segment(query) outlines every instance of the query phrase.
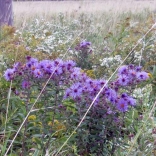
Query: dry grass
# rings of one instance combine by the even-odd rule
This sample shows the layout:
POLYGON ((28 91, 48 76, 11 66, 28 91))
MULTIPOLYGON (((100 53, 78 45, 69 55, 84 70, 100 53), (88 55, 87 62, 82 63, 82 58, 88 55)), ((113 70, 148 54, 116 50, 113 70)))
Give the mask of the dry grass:
POLYGON ((50 1, 38 2, 31 2, 33 1, 25 2, 14 2, 13 5, 14 11, 15 23, 20 20, 20 22, 27 21, 27 20, 32 18, 33 17, 40 17, 45 19, 49 19, 53 14, 57 14, 60 12, 67 14, 65 15, 70 15, 71 13, 76 15, 83 12, 92 13, 92 14, 106 12, 112 12, 115 16, 120 13, 125 12, 131 11, 134 13, 139 12, 147 8, 152 11, 156 10, 156 2, 155 0, 151 1, 145 0, 147 1, 142 0, 138 1, 134 0, 108 0, 98 1, 100 0, 92 1, 87 1, 83 0, 85 1, 56 1, 48 2, 50 1))
POLYGON ((138 1, 134 0, 109 0, 101 1, 95 0, 97 1, 50 1, 52 2, 47 1, 41 2, 42 1, 36 2, 31 2, 33 1, 25 2, 14 2, 14 7, 15 15, 25 13, 30 15, 38 13, 42 13, 47 14, 62 12, 71 12, 75 11, 84 12, 94 12, 108 11, 112 10, 116 12, 127 11, 131 10, 132 11, 134 12, 139 11, 145 8, 148 8, 154 10, 156 9, 156 2, 155 0, 151 1, 147 0, 146 1, 142 0, 138 1))

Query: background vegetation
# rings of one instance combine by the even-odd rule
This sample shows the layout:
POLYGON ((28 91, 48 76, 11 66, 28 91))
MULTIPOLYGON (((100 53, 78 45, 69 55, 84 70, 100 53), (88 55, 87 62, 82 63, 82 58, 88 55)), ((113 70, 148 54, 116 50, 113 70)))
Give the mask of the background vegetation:
MULTIPOLYGON (((14 14, 14 27, 5 26, 1 28, 0 39, 0 154, 4 156, 8 148, 8 155, 13 156, 20 155, 24 156, 28 155, 39 156, 43 155, 88 156, 100 156, 105 155, 122 156, 140 156, 144 155, 149 156, 156 155, 156 124, 155 120, 156 70, 156 27, 155 1, 99 1, 89 2, 91 1, 63 2, 13 2, 14 14), (76 67, 81 67, 80 72, 73 64, 71 72, 65 72, 63 76, 54 77, 46 84, 48 77, 39 78, 29 74, 25 68, 30 62, 29 58, 35 58, 41 61, 46 59, 55 61, 57 63, 59 57, 64 62, 71 60, 77 63, 76 67), (108 84, 110 88, 118 90, 118 98, 122 97, 125 92, 130 96, 134 98, 136 102, 135 107, 131 107, 126 111, 121 112, 112 106, 108 99, 103 105, 103 100, 95 101, 95 103, 86 116, 84 121, 82 119, 99 90, 96 88, 96 81, 108 80, 111 76, 111 78, 108 84), (115 88, 115 80, 118 79, 118 72, 113 73, 122 62, 125 65, 142 66, 142 70, 148 73, 148 79, 144 82, 131 85, 121 86, 115 88), (72 88, 72 84, 78 81, 82 83, 85 74, 88 80, 82 85, 85 86, 90 79, 94 82, 93 88, 96 94, 91 94, 91 99, 86 99, 90 96, 82 96, 81 103, 78 99, 72 98, 67 98, 68 88, 72 88), (10 81, 6 81, 6 77, 4 74, 6 70, 15 67, 15 62, 20 62, 18 69, 18 74, 10 81), (16 138, 14 138, 18 131, 20 126, 25 119, 25 121, 16 138), (73 131, 81 121, 83 122, 78 127, 77 131, 73 131), (72 79, 68 78, 72 71, 72 79), (13 143, 9 150, 9 144, 13 143), (75 77, 79 73, 77 80, 75 77), (37 97, 41 93, 40 99, 37 97), (127 60, 123 61, 127 56, 127 60), (100 105, 96 105, 99 101, 100 105), (41 90, 45 87, 45 90, 41 90), (66 142, 69 137, 70 139, 66 142)), ((89 91, 83 95, 87 95, 93 91, 89 91)))

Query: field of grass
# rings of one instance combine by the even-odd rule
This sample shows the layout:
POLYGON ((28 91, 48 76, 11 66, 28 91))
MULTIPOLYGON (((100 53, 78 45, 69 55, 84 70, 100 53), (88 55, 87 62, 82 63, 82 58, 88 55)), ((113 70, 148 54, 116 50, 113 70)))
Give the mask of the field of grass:
POLYGON ((145 14, 147 10, 154 14, 156 11, 156 1, 150 0, 152 1, 144 0, 137 1, 135 0, 117 0, 119 1, 110 0, 106 1, 106 0, 102 1, 98 0, 94 1, 87 1, 83 0, 85 1, 59 1, 47 2, 49 1, 41 2, 15 2, 13 3, 14 11, 14 15, 15 25, 20 24, 18 23, 23 24, 27 21, 32 19, 33 18, 43 18, 47 20, 52 20, 54 15, 56 15, 61 12, 62 13, 69 18, 73 18, 78 16, 79 14, 84 13, 89 14, 93 14, 93 17, 98 15, 99 19, 103 19, 106 17, 102 14, 110 15, 110 20, 116 21, 120 20, 118 19, 120 15, 120 14, 125 13, 131 12, 135 14, 145 14))
POLYGON ((156 1, 141 0, 137 1, 132 0, 88 1, 75 1, 13 2, 14 18, 14 27, 7 26, 1 27, 0 40, 0 155, 5 156, 116 156, 156 156, 156 87, 156 1))

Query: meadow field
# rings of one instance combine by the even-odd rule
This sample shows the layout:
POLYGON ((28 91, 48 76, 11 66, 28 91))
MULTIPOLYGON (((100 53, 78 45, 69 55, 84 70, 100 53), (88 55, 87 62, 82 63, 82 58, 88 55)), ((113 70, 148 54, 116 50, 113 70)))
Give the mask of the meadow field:
POLYGON ((84 1, 41 1, 13 2, 14 20, 14 26, 4 26, 0 28, 0 155, 5 156, 156 156, 156 87, 156 1, 152 0, 98 0, 94 1, 88 0, 84 1))
POLYGON ((140 1, 132 0, 126 0, 128 1, 122 0, 115 1, 113 0, 100 0, 92 1, 88 0, 88 1, 83 0, 83 1, 56 1, 48 2, 50 1, 41 2, 43 1, 33 2, 32 1, 26 2, 14 2, 13 7, 14 5, 14 10, 15 24, 21 23, 33 18, 37 17, 38 18, 43 18, 47 20, 51 20, 53 15, 55 15, 61 12, 61 13, 65 14, 69 19, 71 15, 72 16, 77 16, 81 13, 94 14, 95 16, 99 16, 99 20, 100 19, 105 17, 102 17, 104 13, 106 13, 111 16, 110 20, 118 20, 118 16, 123 13, 127 13, 129 12, 141 14, 141 11, 143 14, 148 10, 154 13, 156 12, 156 1, 152 0, 138 0, 140 1))

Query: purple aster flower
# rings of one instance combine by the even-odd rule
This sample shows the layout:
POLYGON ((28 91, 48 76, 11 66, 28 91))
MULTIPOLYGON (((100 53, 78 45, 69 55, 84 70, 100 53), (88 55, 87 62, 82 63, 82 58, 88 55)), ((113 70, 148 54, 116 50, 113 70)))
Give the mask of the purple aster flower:
POLYGON ((128 69, 127 65, 123 65, 125 66, 121 66, 118 70, 118 73, 121 74, 127 74, 128 70, 128 69))
POLYGON ((32 64, 31 62, 27 62, 26 65, 27 68, 31 68, 32 64))
POLYGON ((29 89, 30 87, 30 82, 25 80, 22 82, 22 88, 25 89, 29 89))
POLYGON ((74 80, 78 80, 80 77, 81 73, 81 69, 76 67, 75 68, 74 66, 73 71, 70 76, 71 79, 74 80))
POLYGON ((53 63, 55 67, 60 66, 64 63, 63 62, 61 58, 60 60, 59 58, 55 60, 54 59, 53 63))
POLYGON ((13 67, 14 70, 17 71, 21 64, 22 63, 18 62, 14 64, 13 67))
MULTIPOLYGON (((101 87, 103 87, 106 83, 106 80, 99 80, 99 82, 98 82, 101 87)), ((106 85, 106 86, 107 86, 108 85, 106 85)))
POLYGON ((35 69, 33 72, 34 76, 37 78, 42 78, 43 76, 43 74, 40 69, 35 69))
POLYGON ((134 65, 133 64, 129 64, 131 65, 128 65, 129 70, 130 69, 134 69, 134 65))
POLYGON ((32 64, 37 63, 38 63, 38 59, 34 58, 29 58, 31 59, 27 62, 31 62, 32 64))
POLYGON ((142 66, 137 66, 136 69, 137 72, 140 72, 142 68, 142 66))
POLYGON ((84 85, 82 89, 83 94, 84 93, 88 92, 89 88, 87 85, 84 85))
MULTIPOLYGON (((46 61, 43 63, 42 61, 42 64, 43 68, 46 73, 51 74, 54 67, 53 68, 53 63, 50 61, 46 61), (45 63, 45 64, 44 65, 44 63, 45 63)), ((41 64, 40 63, 40 65, 41 65, 41 64)))
POLYGON ((139 72, 137 74, 137 79, 141 81, 146 80, 149 78, 148 73, 143 71, 139 72))
POLYGON ((137 73, 136 70, 132 69, 131 70, 130 68, 129 73, 130 78, 135 78, 137 73))
POLYGON ((63 73, 62 68, 58 66, 59 67, 54 67, 54 68, 53 71, 54 69, 54 74, 59 75, 63 73))
POLYGON ((73 72, 70 76, 71 79, 74 80, 78 80, 79 76, 80 75, 76 72, 73 72))
POLYGON ((117 105, 117 109, 122 112, 126 112, 128 110, 128 106, 127 101, 122 98, 118 100, 117 105))
POLYGON ((72 68, 77 68, 75 67, 76 63, 70 60, 68 61, 67 61, 63 64, 66 66, 66 70, 70 72, 74 69, 72 68))
POLYGON ((26 60, 29 61, 30 61, 31 57, 32 56, 26 56, 26 60))
POLYGON ((19 71, 18 74, 20 76, 22 76, 24 73, 25 72, 19 71))
POLYGON ((38 63, 38 60, 36 58, 28 57, 26 65, 27 68, 31 68, 32 66, 33 65, 38 63))
POLYGON ((123 75, 119 76, 118 80, 117 80, 119 85, 124 86, 128 85, 129 81, 128 77, 126 75, 123 75))
POLYGON ((77 80, 81 83, 86 83, 88 79, 88 75, 87 77, 86 73, 80 71, 78 77, 78 79, 77 80))
POLYGON ((83 48, 85 48, 91 45, 91 42, 83 41, 80 43, 80 47, 83 48))
POLYGON ((125 98, 128 97, 127 93, 122 93, 121 96, 121 98, 125 98))
POLYGON ((90 85, 91 87, 93 84, 93 80, 89 78, 86 80, 86 84, 90 85))
POLYGON ((111 103, 115 103, 115 102, 117 98, 117 94, 115 90, 111 89, 107 89, 105 92, 106 97, 111 103))
POLYGON ((129 105, 131 106, 135 106, 136 104, 136 100, 131 97, 128 97, 126 98, 129 105))
POLYGON ((88 82, 88 86, 90 91, 95 93, 96 94, 97 94, 97 90, 98 92, 101 88, 100 84, 99 86, 99 81, 97 80, 91 80, 91 78, 88 82))
POLYGON ((50 62, 49 60, 43 60, 41 61, 40 61, 38 66, 40 67, 38 68, 44 69, 46 65, 46 64, 50 62))
POLYGON ((35 64, 31 64, 31 70, 32 72, 36 70, 37 68, 38 70, 38 63, 33 63, 35 64))
POLYGON ((7 69, 4 74, 4 78, 8 81, 9 81, 13 80, 14 76, 14 74, 15 70, 13 69, 7 69))
POLYGON ((80 97, 80 96, 82 93, 82 88, 80 83, 76 83, 74 84, 70 87, 71 91, 71 96, 74 100, 76 97, 80 97))
POLYGON ((65 62, 65 64, 67 67, 68 68, 77 66, 76 65, 76 63, 74 61, 70 60, 69 60, 65 62))

